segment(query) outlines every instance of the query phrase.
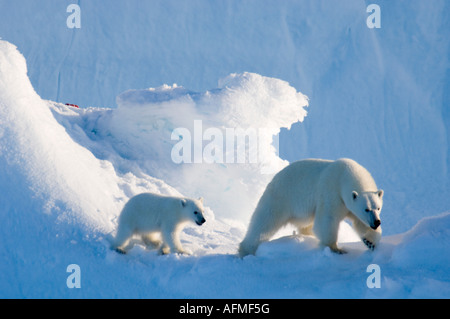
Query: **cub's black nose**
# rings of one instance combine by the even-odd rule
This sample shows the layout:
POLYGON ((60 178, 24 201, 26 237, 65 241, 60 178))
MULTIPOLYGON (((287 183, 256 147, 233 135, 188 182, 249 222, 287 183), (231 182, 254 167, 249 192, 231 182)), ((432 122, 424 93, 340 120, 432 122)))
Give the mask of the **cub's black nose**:
POLYGON ((197 225, 201 226, 202 224, 206 222, 205 218, 203 218, 199 221, 196 221, 197 225))

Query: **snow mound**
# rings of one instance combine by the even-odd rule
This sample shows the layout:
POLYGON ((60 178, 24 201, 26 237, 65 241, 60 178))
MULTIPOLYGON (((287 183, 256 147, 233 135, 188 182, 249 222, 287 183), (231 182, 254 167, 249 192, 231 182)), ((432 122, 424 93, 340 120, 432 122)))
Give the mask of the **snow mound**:
POLYGON ((444 213, 440 215, 423 218, 409 231, 404 234, 402 240, 394 252, 393 257, 393 262, 398 265, 413 264, 422 269, 435 269, 436 273, 440 273, 445 278, 450 279, 450 275, 448 274, 449 266, 442 268, 441 266, 450 264, 450 250, 448 243, 450 240, 450 213, 444 213))
POLYGON ((118 185, 117 177, 111 164, 97 159, 87 150, 74 142, 60 124, 55 120, 46 103, 36 94, 29 81, 27 75, 26 63, 23 57, 14 46, 4 41, 0 41, 0 88, 1 154, 2 168, 11 178, 8 183, 2 183, 2 188, 7 187, 10 193, 20 194, 25 190, 29 188, 44 205, 46 212, 62 211, 61 218, 66 214, 76 214, 78 218, 86 218, 85 223, 107 224, 108 219, 117 208, 113 199, 123 197, 118 185))
POLYGON ((117 98, 118 109, 113 111, 108 133, 117 139, 116 145, 127 145, 118 153, 133 154, 133 158, 148 174, 163 179, 183 193, 191 194, 194 189, 194 196, 203 196, 218 216, 246 220, 252 212, 260 195, 274 172, 278 171, 289 163, 278 157, 277 149, 271 144, 282 128, 288 128, 294 123, 302 120, 306 114, 307 98, 283 81, 249 73, 231 75, 220 81, 217 89, 201 93, 188 92, 176 86, 145 90, 128 91, 117 98), (235 132, 240 129, 246 132, 254 132, 257 140, 257 160, 251 164, 248 147, 242 163, 238 163, 237 137, 227 135, 231 129, 235 132), (184 154, 188 148, 192 155, 186 157, 183 163, 174 163, 173 152, 176 145, 186 139, 184 154), (208 146, 214 146, 215 152, 209 159, 208 146), (229 159, 227 153, 232 151, 236 152, 229 159), (230 142, 233 146, 228 149, 230 142))
MULTIPOLYGON (((146 176, 136 177, 129 173, 118 176, 111 162, 96 158, 90 151, 75 141, 65 128, 56 121, 48 102, 42 100, 35 92, 28 78, 25 59, 12 44, 0 40, 0 106, 0 120, 1 124, 0 143, 1 168, 7 176, 11 176, 7 183, 2 183, 1 187, 9 194, 20 194, 28 188, 32 191, 35 203, 39 203, 47 214, 57 213, 59 219, 72 219, 103 231, 111 230, 114 226, 113 220, 131 192, 132 185, 147 184, 158 185, 155 180, 146 176)), ((152 189, 156 192, 177 193, 172 188, 159 181, 159 186, 152 189)), ((134 193, 144 188, 134 187, 134 193)))
POLYGON ((122 172, 144 173, 163 180, 187 196, 205 198, 205 203, 212 208, 216 215, 223 218, 237 218, 242 221, 247 221, 265 187, 275 173, 289 163, 278 156, 277 147, 277 138, 281 128, 289 128, 292 124, 303 120, 306 115, 307 97, 297 91, 286 82, 252 73, 231 75, 219 81, 219 87, 202 93, 192 92, 177 85, 139 90, 130 90, 117 97, 118 109, 92 109, 64 111, 65 107, 54 104, 55 115, 68 131, 73 132, 73 122, 91 139, 89 148, 97 157, 106 159, 122 172), (256 142, 253 150, 251 142, 256 142), (81 119, 74 118, 78 115, 81 119))

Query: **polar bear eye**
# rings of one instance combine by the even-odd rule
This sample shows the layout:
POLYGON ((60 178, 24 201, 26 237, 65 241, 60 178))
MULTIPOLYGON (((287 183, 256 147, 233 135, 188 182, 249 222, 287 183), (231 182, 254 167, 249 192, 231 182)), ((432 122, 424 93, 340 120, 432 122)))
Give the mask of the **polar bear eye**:
POLYGON ((196 211, 194 211, 194 214, 197 215, 199 213, 196 211))
POLYGON ((370 209, 366 208, 365 211, 366 212, 370 212, 370 209))

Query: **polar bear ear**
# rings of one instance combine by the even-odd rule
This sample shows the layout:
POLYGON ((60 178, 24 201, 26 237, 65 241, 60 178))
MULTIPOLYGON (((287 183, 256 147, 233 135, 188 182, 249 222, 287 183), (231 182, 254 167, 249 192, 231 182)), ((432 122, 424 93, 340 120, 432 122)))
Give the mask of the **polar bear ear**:
POLYGON ((354 192, 353 190, 352 195, 353 200, 356 200, 357 196, 358 198, 358 194, 355 190, 354 192))
POLYGON ((204 199, 203 197, 199 197, 198 200, 198 202, 199 200, 202 204, 204 199))
POLYGON ((186 199, 181 199, 181 203, 182 207, 186 207, 187 201, 186 203, 186 199))
POLYGON ((382 198, 384 194, 384 192, 381 188, 380 191, 379 189, 377 193, 380 199, 381 198, 382 198))

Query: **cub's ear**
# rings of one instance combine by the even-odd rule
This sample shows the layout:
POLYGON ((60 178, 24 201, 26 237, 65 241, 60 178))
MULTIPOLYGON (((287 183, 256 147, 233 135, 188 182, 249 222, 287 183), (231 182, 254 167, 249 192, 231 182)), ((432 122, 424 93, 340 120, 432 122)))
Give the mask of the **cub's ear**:
POLYGON ((358 194, 355 190, 354 192, 353 190, 352 195, 353 200, 356 200, 357 196, 358 198, 358 194))
POLYGON ((198 202, 199 200, 202 204, 204 199, 203 197, 199 197, 198 200, 198 202))
POLYGON ((377 193, 380 198, 382 198, 384 194, 384 192, 381 188, 380 191, 379 189, 377 193))
POLYGON ((182 207, 186 207, 186 202, 187 204, 186 199, 181 199, 181 203, 182 207))

